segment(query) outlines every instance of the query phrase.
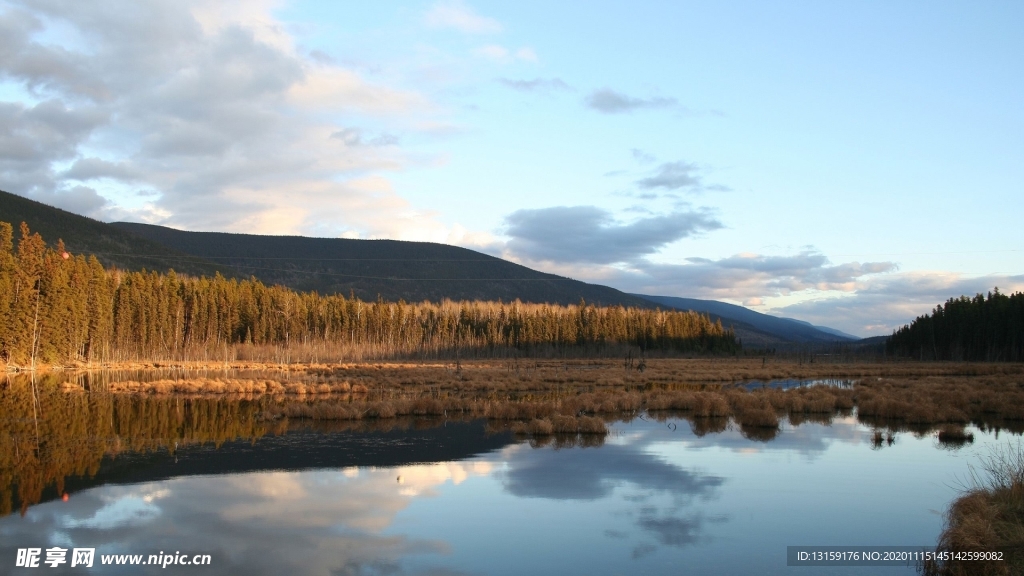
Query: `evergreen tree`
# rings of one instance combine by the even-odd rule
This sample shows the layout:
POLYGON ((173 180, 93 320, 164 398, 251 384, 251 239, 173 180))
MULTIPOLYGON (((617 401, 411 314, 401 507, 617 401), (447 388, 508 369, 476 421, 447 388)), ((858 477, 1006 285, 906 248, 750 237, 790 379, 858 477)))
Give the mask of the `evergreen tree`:
POLYGON ((170 273, 106 271, 94 257, 69 256, 59 240, 53 249, 23 224, 19 243, 14 250, 10 224, 0 228, 0 361, 23 366, 34 360, 47 363, 83 361, 210 357, 235 344, 271 345, 290 348, 313 345, 347 346, 363 355, 382 357, 470 352, 474 354, 525 353, 576 350, 590 354, 614 345, 669 352, 733 352, 739 347, 731 331, 694 312, 598 307, 581 301, 578 305, 559 306, 495 302, 390 303, 380 298, 370 304, 353 297, 295 292, 280 286, 267 287, 255 279, 193 278, 170 273))
POLYGON ((931 314, 919 317, 910 324, 898 329, 887 341, 886 347, 889 354, 926 360, 989 361, 1024 361, 1024 293, 1016 293, 1008 296, 1001 293, 997 287, 986 295, 978 294, 974 298, 962 297, 948 300, 944 305, 936 307, 931 314))

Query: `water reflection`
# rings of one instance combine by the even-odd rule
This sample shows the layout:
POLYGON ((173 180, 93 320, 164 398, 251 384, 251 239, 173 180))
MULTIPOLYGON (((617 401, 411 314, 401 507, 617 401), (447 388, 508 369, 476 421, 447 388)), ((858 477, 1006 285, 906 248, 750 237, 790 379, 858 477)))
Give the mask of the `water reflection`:
MULTIPOLYGON (((936 540, 944 510, 975 456, 997 441, 994 433, 971 426, 974 441, 946 451, 936 434, 886 430, 893 440, 876 447, 876 431, 850 415, 790 419, 763 442, 730 420, 667 414, 615 423, 601 446, 565 439, 531 443, 488 428, 484 422, 420 418, 315 425, 265 421, 261 401, 122 397, 62 393, 58 387, 41 386, 39 419, 28 418, 32 400, 14 388, 0 391, 7 410, 1 423, 0 471, 9 496, 43 493, 42 502, 0 519, 0 570, 11 570, 16 547, 95 547, 98 554, 209 553, 214 563, 203 574, 677 574, 683 566, 696 574, 784 574, 786 545, 928 545, 936 540), (71 497, 65 502, 56 497, 66 490, 71 497)), ((197 569, 96 566, 92 573, 178 573, 197 569)), ((82 573, 69 567, 51 573, 82 573)), ((861 568, 835 573, 862 574, 861 568)))
POLYGON ((622 504, 620 515, 634 523, 630 532, 611 528, 604 531, 606 538, 629 539, 631 532, 650 533, 652 542, 644 541, 633 546, 630 557, 638 559, 657 551, 657 544, 682 548, 695 544, 706 538, 701 530, 706 522, 725 522, 727 517, 706 518, 704 514, 691 508, 695 499, 706 501, 717 497, 717 489, 725 482, 724 478, 695 469, 684 467, 646 451, 644 443, 635 441, 609 443, 599 449, 583 449, 567 450, 510 448, 504 451, 504 469, 499 476, 505 491, 515 497, 576 501, 593 501, 605 499, 622 504))
POLYGON ((0 514, 9 514, 14 507, 24 512, 28 506, 45 498, 53 498, 65 491, 65 482, 70 478, 95 476, 104 458, 124 454, 137 454, 160 450, 173 452, 180 446, 209 443, 215 446, 236 438, 256 439, 279 428, 275 423, 262 421, 260 402, 248 400, 153 398, 64 392, 62 375, 51 375, 40 379, 36 386, 9 385, 0 387, 0 481, 0 514))
POLYGON ((35 390, 25 385, 0 388, 0 506, 0 516, 19 510, 24 514, 31 505, 101 484, 148 482, 182 475, 223 474, 274 469, 292 470, 352 466, 393 466, 414 462, 446 461, 465 458, 511 443, 510 433, 485 434, 483 424, 424 417, 332 422, 268 420, 263 416, 269 399, 190 398, 71 393, 64 392, 58 375, 43 379, 35 390))
POLYGON ((504 487, 515 496, 578 500, 592 500, 606 497, 617 487, 627 484, 638 489, 659 490, 678 496, 698 496, 707 497, 723 482, 722 478, 683 468, 643 451, 642 446, 634 444, 611 444, 599 450, 578 449, 574 450, 519 450, 508 453, 508 471, 503 474, 504 487))
MULTIPOLYGON (((675 430, 653 420, 620 423, 602 447, 538 447, 505 441, 457 461, 383 466, 343 466, 341 461, 326 461, 328 467, 288 471, 275 467, 274 452, 304 447, 308 464, 333 453, 381 443, 380 433, 326 433, 303 430, 248 442, 226 442, 217 451, 197 445, 178 448, 179 473, 159 479, 139 481, 155 463, 135 463, 136 478, 122 474, 125 484, 103 484, 76 492, 67 502, 53 501, 29 508, 24 518, 14 514, 0 520, 0 552, 6 560, 16 547, 96 547, 99 554, 152 553, 175 550, 212 554, 215 563, 204 574, 294 574, 623 573, 676 573, 681 562, 717 573, 782 573, 786 543, 850 543, 928 544, 938 531, 939 519, 926 511, 942 508, 952 495, 942 484, 966 464, 935 447, 935 439, 909 437, 883 452, 870 451, 871 431, 847 417, 826 425, 783 426, 775 441, 753 443, 733 424, 720 433, 697 436, 680 420, 675 430), (868 481, 881 470, 906 480, 907 486, 884 484, 888 492, 875 492, 880 483, 868 481), (226 462, 220 471, 200 476, 191 473, 206 469, 211 452, 226 462), (842 525, 822 526, 822 518, 844 517, 842 525), (856 510, 867 506, 871 522, 865 523, 856 510), (851 501, 821 505, 840 494, 851 501)), ((463 423, 463 447, 490 441, 484 425, 463 423)), ((446 444, 446 440, 406 431, 410 444, 446 444)), ((93 569, 97 573, 139 573, 139 569, 109 567, 93 569)))
POLYGON ((744 383, 743 386, 750 390, 766 387, 786 390, 794 388, 805 388, 817 386, 826 386, 845 389, 851 389, 857 381, 850 379, 819 378, 817 379, 781 379, 765 381, 757 380, 752 380, 744 383))
MULTIPOLYGON (((299 574, 362 573, 395 568, 402 557, 413 554, 445 554, 449 549, 444 540, 390 536, 380 533, 412 497, 399 494, 390 472, 353 478, 337 472, 268 473, 206 477, 189 477, 130 486, 106 486, 85 492, 67 503, 54 503, 32 509, 21 522, 6 522, 1 530, 5 546, 95 546, 100 554, 148 554, 173 550, 211 554, 215 562, 204 574, 299 574)), ((443 474, 424 472, 424 484, 437 483, 443 474)))

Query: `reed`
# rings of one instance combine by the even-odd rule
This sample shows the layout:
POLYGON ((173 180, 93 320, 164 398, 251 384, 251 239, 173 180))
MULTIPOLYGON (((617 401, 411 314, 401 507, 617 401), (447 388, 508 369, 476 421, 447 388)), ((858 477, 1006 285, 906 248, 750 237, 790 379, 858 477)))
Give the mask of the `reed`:
POLYGON ((548 419, 535 419, 528 422, 518 422, 512 425, 512 432, 522 435, 543 436, 554 434, 554 426, 548 419))
MULTIPOLYGON (((154 363, 121 367, 120 371, 68 371, 68 390, 83 389, 128 394, 291 398, 311 402, 399 402, 390 408, 363 408, 359 414, 433 415, 467 411, 464 401, 478 402, 477 415, 500 420, 550 419, 555 413, 569 416, 680 412, 699 418, 731 417, 749 427, 775 427, 779 416, 795 424, 811 421, 826 423, 837 414, 855 412, 861 421, 873 427, 922 432, 945 425, 962 427, 968 424, 1024 430, 1024 366, 1014 364, 974 365, 908 363, 835 365, 827 368, 829 378, 855 381, 849 388, 823 385, 787 390, 764 388, 750 392, 716 379, 766 371, 776 374, 823 375, 822 368, 780 363, 765 366, 742 359, 649 359, 643 374, 623 369, 620 362, 593 359, 584 361, 497 362, 493 361, 368 363, 288 365, 282 367, 249 363, 154 363), (411 400, 419 403, 413 408, 400 403, 411 400), (695 376, 712 378, 697 382, 695 376)), ((324 410, 317 413, 344 415, 351 412, 324 410)))
POLYGON ((608 432, 606 424, 598 418, 585 416, 578 417, 556 414, 548 418, 536 418, 527 422, 516 422, 511 426, 511 430, 518 435, 543 436, 555 434, 560 435, 606 435, 608 432))
MULTIPOLYGON (((53 435, 55 421, 68 422, 68 444, 75 438, 118 438, 116 445, 105 441, 91 447, 87 458, 76 455, 52 470, 47 463, 12 459, 10 454, 31 454, 25 439, 34 438, 34 430, 21 429, 25 419, 0 419, 0 504, 13 485, 25 492, 24 502, 38 499, 42 486, 61 481, 66 473, 87 474, 103 455, 131 448, 164 449, 168 440, 221 442, 236 437, 250 437, 291 426, 316 426, 342 430, 385 430, 406 424, 431 425, 451 420, 486 419, 491 430, 523 434, 532 444, 551 446, 598 446, 613 421, 627 421, 641 415, 659 420, 686 419, 694 436, 720 433, 734 424, 747 439, 764 442, 778 435, 781 418, 795 426, 810 422, 827 424, 838 415, 855 417, 878 432, 870 441, 877 449, 893 443, 899 433, 936 434, 941 447, 953 449, 969 443, 968 425, 983 430, 1024 432, 1024 366, 1013 364, 990 365, 901 363, 799 366, 795 363, 756 363, 743 359, 648 359, 644 373, 624 369, 621 362, 598 359, 509 361, 312 363, 307 365, 242 362, 154 362, 116 365, 117 370, 50 371, 37 376, 37 385, 53 417, 47 429, 53 435), (856 380, 847 387, 823 385, 785 390, 762 388, 750 391, 729 379, 741 375, 782 374, 856 380), (144 406, 160 406, 156 422, 169 427, 155 432, 139 424, 153 417, 135 412, 144 406), (124 422, 111 422, 111 415, 125 414, 124 422), (190 407, 183 414, 174 407, 184 403, 190 407), (21 478, 15 485, 6 479, 21 478)), ((0 412, 32 415, 30 375, 14 375, 0 382, 0 412)))
POLYGON ((981 461, 980 469, 974 469, 961 495, 950 506, 945 518, 945 525, 937 546, 937 552, 997 552, 1002 554, 1002 561, 927 561, 919 565, 919 571, 926 576, 979 576, 1021 574, 1024 570, 1024 448, 1019 441, 994 450, 981 461))

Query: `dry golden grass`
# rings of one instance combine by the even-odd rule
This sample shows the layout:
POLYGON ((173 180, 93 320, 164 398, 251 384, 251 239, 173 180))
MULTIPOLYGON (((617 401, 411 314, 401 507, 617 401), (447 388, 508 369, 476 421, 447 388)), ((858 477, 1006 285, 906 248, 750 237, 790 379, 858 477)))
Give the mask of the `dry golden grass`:
POLYGON ((519 380, 544 379, 574 381, 596 379, 585 374, 599 373, 608 380, 623 383, 639 381, 651 383, 704 382, 728 382, 756 380, 849 378, 854 379, 941 376, 972 376, 1022 374, 1024 365, 1008 363, 967 363, 902 361, 880 362, 800 362, 782 359, 763 362, 761 358, 725 357, 721 358, 648 358, 643 373, 624 369, 624 360, 607 358, 559 360, 545 359, 510 359, 443 361, 344 362, 340 363, 313 362, 289 363, 250 361, 166 361, 101 363, 46 367, 51 370, 80 371, 117 371, 174 369, 192 371, 236 370, 335 373, 339 371, 368 370, 394 375, 400 373, 436 378, 438 372, 451 373, 456 372, 465 379, 472 380, 479 376, 519 380))
POLYGON ((578 417, 555 414, 549 418, 536 418, 527 422, 516 422, 510 427, 514 433, 524 435, 540 436, 556 434, 561 435, 592 434, 604 435, 608 433, 605 422, 595 417, 582 416, 578 417))
POLYGON ((937 547, 938 552, 998 552, 1003 554, 1002 561, 965 561, 925 562, 920 567, 921 573, 927 576, 976 576, 1016 575, 1024 573, 1024 447, 1019 442, 1016 446, 1007 445, 982 460, 982 472, 974 474, 970 485, 959 498, 952 503, 946 515, 946 522, 937 547))
MULTIPOLYGON (((938 429, 941 445, 954 448, 970 441, 965 425, 1024 431, 1024 364, 887 363, 817 364, 751 361, 742 359, 648 359, 644 372, 626 369, 622 362, 605 360, 491 361, 321 364, 189 363, 115 366, 108 370, 79 370, 50 375, 63 399, 90 402, 87 392, 113 392, 112 398, 134 402, 133 396, 154 396, 146 402, 174 403, 177 396, 226 400, 245 397, 258 411, 258 423, 269 427, 310 426, 334 430, 387 430, 480 418, 487 418, 490 431, 524 434, 534 446, 600 446, 611 422, 643 416, 657 420, 685 419, 696 436, 719 433, 734 425, 749 439, 764 442, 777 436, 783 418, 795 426, 807 422, 829 423, 836 416, 853 414, 876 431, 872 440, 877 448, 892 444, 901 429, 922 433, 938 429), (735 386, 754 379, 764 382, 776 379, 830 379, 853 382, 847 386, 815 386, 786 390, 735 386)), ((1024 543, 1010 528, 1024 515, 1023 482, 994 490, 974 491, 951 510, 949 546, 991 541, 1024 543)))
MULTIPOLYGON (((641 413, 671 412, 691 420, 695 434, 718 431, 722 419, 732 419, 748 437, 762 441, 773 438, 783 417, 795 425, 805 422, 829 423, 836 414, 856 413, 861 421, 877 429, 926 431, 943 425, 947 445, 959 442, 954 432, 967 424, 1024 429, 1024 364, 890 362, 833 364, 751 360, 740 358, 697 359, 648 359, 643 373, 612 360, 505 360, 450 362, 376 362, 339 364, 167 363, 119 365, 117 370, 68 372, 68 379, 84 389, 150 395, 269 397, 278 406, 269 416, 329 420, 386 419, 407 416, 484 417, 493 421, 518 422, 517 431, 536 435, 580 432, 583 417, 630 418, 641 413), (845 386, 820 385, 787 390, 763 387, 750 390, 734 383, 779 380, 829 380, 845 386), (558 425, 559 418, 574 418, 575 424, 558 425)), ((582 428, 604 431, 604 424, 582 428)))

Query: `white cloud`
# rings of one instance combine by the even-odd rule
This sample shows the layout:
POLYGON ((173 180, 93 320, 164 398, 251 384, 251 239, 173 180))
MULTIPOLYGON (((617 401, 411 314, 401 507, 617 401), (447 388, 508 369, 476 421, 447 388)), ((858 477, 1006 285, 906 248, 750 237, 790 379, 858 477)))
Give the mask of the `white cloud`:
POLYGON ((127 181, 134 181, 140 179, 141 174, 125 162, 114 162, 92 157, 84 157, 76 160, 68 170, 64 171, 61 175, 63 179, 86 181, 106 178, 127 181))
MULTIPOLYGON (((284 25, 270 13, 277 1, 241 0, 219 5, 198 0, 133 2, 130 10, 111 4, 58 3, 45 0, 23 0, 0 9, 0 79, 22 86, 34 100, 0 102, 0 182, 10 191, 96 217, 138 219, 190 229, 269 233, 307 233, 312 230, 363 237, 445 237, 452 232, 436 220, 436 214, 416 209, 394 191, 386 175, 425 160, 412 160, 398 145, 399 135, 453 130, 445 114, 421 94, 368 80, 355 71, 297 50, 284 25), (147 204, 139 205, 136 190, 156 191, 147 204)), ((438 20, 483 30, 489 21, 448 3, 439 6, 438 20)))
POLYGON ((16 102, 0 102, 0 179, 14 191, 34 192, 52 191, 58 179, 52 165, 75 159, 79 148, 96 128, 109 120, 109 113, 94 104, 68 105, 57 99, 50 98, 33 105, 16 102))
POLYGON ((630 293, 711 299, 740 303, 765 313, 807 321, 863 337, 889 334, 895 329, 930 311, 950 298, 987 292, 996 287, 1005 292, 1024 291, 1024 276, 998 275, 972 276, 940 271, 900 271, 893 262, 850 262, 832 264, 825 255, 812 249, 794 254, 779 256, 743 253, 720 259, 690 258, 683 264, 655 263, 639 257, 623 265, 612 266, 585 260, 531 262, 546 271, 586 281, 605 284, 630 293))
POLYGON ((679 161, 662 164, 652 176, 640 180, 636 182, 640 188, 645 189, 661 188, 671 190, 686 188, 695 189, 701 186, 701 177, 697 174, 698 168, 696 164, 679 161))
MULTIPOLYGON (((834 264, 821 252, 810 249, 788 255, 741 253, 718 259, 691 257, 679 264, 653 262, 648 258, 670 242, 687 237, 703 225, 691 219, 697 212, 645 217, 628 225, 614 221, 609 215, 591 206, 515 212, 507 218, 509 240, 500 248, 503 257, 574 279, 604 284, 632 293, 723 300, 758 308, 762 312, 804 320, 863 336, 887 333, 951 297, 983 291, 997 285, 1004 290, 1024 289, 1024 277, 992 277, 968 278, 948 273, 901 273, 894 262, 847 262, 834 264)), ((717 221, 709 220, 707 230, 713 230, 717 221)))
POLYGON ((299 106, 323 110, 340 109, 379 115, 399 114, 428 108, 428 103, 419 95, 370 84, 353 72, 330 65, 315 63, 304 63, 303 72, 303 80, 292 85, 288 94, 293 103, 299 106))
POLYGON ((540 209, 526 209, 517 211, 506 217, 506 235, 511 238, 505 247, 509 255, 530 262, 555 262, 564 264, 587 263, 607 264, 632 261, 655 252, 665 245, 687 237, 721 228, 722 224, 705 211, 679 211, 667 214, 650 216, 627 223, 618 222, 609 212, 594 206, 563 206, 540 209))
POLYGON ((501 32, 503 27, 497 20, 479 15, 463 2, 453 0, 435 3, 426 14, 425 19, 428 26, 436 28, 449 28, 470 34, 491 34, 501 32))
POLYGON ((845 297, 811 299, 774 310, 778 314, 802 319, 816 324, 829 326, 861 336, 886 335, 917 317, 930 312, 937 306, 951 298, 986 293, 996 287, 1005 292, 1024 291, 1024 275, 1011 276, 1005 275, 966 276, 961 274, 938 271, 915 271, 881 275, 859 282, 855 290, 845 297))
POLYGON ((668 264, 639 260, 631 263, 629 268, 620 271, 612 282, 615 287, 633 292, 661 295, 714 299, 741 302, 752 299, 763 299, 796 295, 806 296, 818 293, 851 293, 857 290, 868 276, 894 272, 897 267, 891 262, 845 263, 834 265, 821 253, 810 249, 796 254, 785 256, 771 256, 749 253, 743 253, 716 260, 696 257, 688 258, 686 264, 668 264))
POLYGON ((49 190, 43 190, 36 193, 33 198, 48 205, 55 206, 74 213, 96 218, 101 218, 107 215, 107 211, 111 208, 110 202, 98 194, 94 188, 80 185, 62 189, 58 192, 49 190))

